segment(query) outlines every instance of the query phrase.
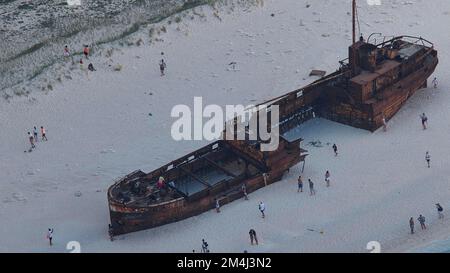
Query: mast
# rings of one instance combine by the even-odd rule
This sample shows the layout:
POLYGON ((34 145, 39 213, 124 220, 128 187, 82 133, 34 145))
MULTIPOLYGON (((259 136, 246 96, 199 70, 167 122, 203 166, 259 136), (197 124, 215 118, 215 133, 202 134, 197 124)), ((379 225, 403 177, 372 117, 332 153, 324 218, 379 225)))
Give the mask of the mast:
POLYGON ((355 23, 356 17, 356 0, 352 0, 352 26, 353 40, 353 44, 355 44, 356 40, 356 21, 355 23))

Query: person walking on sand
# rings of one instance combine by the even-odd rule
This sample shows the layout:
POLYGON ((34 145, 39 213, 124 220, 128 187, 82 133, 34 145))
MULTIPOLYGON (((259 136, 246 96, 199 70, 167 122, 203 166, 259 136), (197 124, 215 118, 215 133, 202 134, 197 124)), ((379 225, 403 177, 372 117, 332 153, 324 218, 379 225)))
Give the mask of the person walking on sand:
POLYGON ((160 68, 161 76, 164 76, 165 75, 165 71, 164 73, 166 67, 166 63, 165 63, 164 59, 161 59, 160 63, 159 64, 160 68))
POLYGON ((436 206, 438 214, 439 219, 443 219, 444 217, 443 210, 442 206, 438 203, 437 202, 436 206))
POLYGON ((423 128, 423 130, 426 130, 427 129, 428 121, 427 123, 428 119, 425 113, 421 113, 423 114, 420 116, 423 128))
POLYGON ((47 237, 47 238, 49 241, 49 245, 52 246, 53 244, 52 240, 53 238, 53 228, 48 228, 47 237))
POLYGON ((430 163, 431 157, 428 151, 427 150, 425 157, 426 163, 427 161, 428 168, 430 168, 430 163))
POLYGON ((87 60, 88 58, 89 60, 90 49, 88 45, 85 45, 83 51, 83 53, 87 60))
POLYGON ((247 192, 245 183, 243 184, 242 185, 241 190, 244 196, 245 201, 246 200, 249 200, 247 192))
POLYGON ((64 54, 63 52, 64 57, 69 57, 70 55, 69 49, 67 45, 65 45, 64 48, 64 54))
POLYGON ((303 181, 301 176, 299 176, 298 179, 298 191, 296 192, 303 192, 303 181))
POLYGON ((317 194, 315 193, 314 184, 311 180, 312 179, 308 179, 309 186, 310 192, 310 194, 311 196, 317 194))
POLYGON ((325 177, 326 187, 330 187, 330 172, 327 170, 325 174, 325 177))
POLYGON ((38 131, 36 127, 37 126, 34 126, 33 131, 34 141, 37 142, 38 142, 38 131))
POLYGON ((438 85, 438 82, 436 77, 435 76, 432 82, 434 88, 436 89, 438 85))
POLYGON ((426 229, 425 221, 425 217, 424 216, 420 214, 420 217, 419 215, 418 220, 421 226, 421 229, 424 230, 426 229))
POLYGON ((215 198, 214 201, 215 199, 215 204, 216 212, 219 213, 220 213, 220 205, 219 200, 215 198))
POLYGON ((34 143, 34 138, 31 134, 30 132, 26 133, 28 134, 28 138, 31 145, 31 148, 34 149, 36 147, 34 143))
POLYGON ((260 205, 258 206, 262 216, 262 218, 265 218, 265 205, 262 201, 258 204, 260 205))
POLYGON ((249 233, 251 244, 252 245, 253 245, 255 241, 256 245, 258 245, 258 241, 256 233, 254 229, 250 229, 249 233))
POLYGON ((414 234, 414 220, 412 216, 409 221, 409 223, 411 234, 414 234))
POLYGON ((47 137, 46 136, 46 131, 44 127, 42 125, 40 128, 41 133, 41 137, 42 141, 48 141, 47 137))
POLYGON ((336 157, 338 154, 338 149, 336 144, 332 144, 334 145, 332 147, 336 157))

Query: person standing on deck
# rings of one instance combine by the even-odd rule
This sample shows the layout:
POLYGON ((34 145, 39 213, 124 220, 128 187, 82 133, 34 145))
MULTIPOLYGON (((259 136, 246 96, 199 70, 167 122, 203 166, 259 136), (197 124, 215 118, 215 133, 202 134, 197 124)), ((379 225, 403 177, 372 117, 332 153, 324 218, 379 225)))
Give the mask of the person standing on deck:
POLYGON ((429 169, 430 167, 430 163, 431 157, 428 151, 427 150, 425 157, 428 167, 429 169))
POLYGON ((438 83, 438 82, 436 77, 435 76, 432 82, 433 85, 436 90, 438 83))
POLYGON ((436 206, 438 213, 438 215, 439 219, 443 219, 444 217, 443 210, 442 206, 438 203, 437 202, 436 206))
POLYGON ((160 176, 157 183, 157 188, 160 190, 165 187, 165 180, 163 176, 160 176))
POLYGON ((298 178, 298 191, 296 192, 303 192, 303 183, 302 178, 300 175, 298 178))
POLYGON ((425 114, 424 112, 421 116, 420 116, 423 128, 423 130, 426 130, 427 128, 428 123, 427 122, 428 119, 426 115, 425 114))
POLYGON ((409 221, 410 229, 411 230, 411 234, 414 234, 414 220, 412 216, 409 221))
POLYGON ((311 196, 317 194, 315 193, 314 184, 311 180, 312 179, 308 179, 309 184, 310 194, 311 196))
POLYGON ((52 246, 53 230, 53 228, 48 228, 47 237, 47 238, 49 241, 50 246, 52 246))
POLYGON ((325 177, 326 187, 330 187, 330 172, 327 170, 325 174, 325 177))
POLYGON ((421 228, 422 230, 426 229, 425 221, 425 217, 424 216, 420 214, 420 216, 418 218, 419 223, 421 224, 421 228))
POLYGON ((42 141, 48 141, 47 137, 46 136, 46 131, 44 127, 42 125, 40 128, 41 133, 41 137, 42 141))
POLYGON ((336 144, 332 144, 334 145, 332 147, 336 157, 338 154, 338 149, 336 144))
POLYGON ((262 215, 262 218, 265 218, 265 204, 261 201, 259 204, 259 209, 262 215))
POLYGON ((214 201, 215 199, 215 204, 216 212, 219 213, 220 213, 220 205, 219 200, 215 198, 214 201))
POLYGON ((30 134, 32 133, 28 132, 28 138, 31 145, 31 148, 34 149, 36 147, 34 143, 34 137, 30 134))

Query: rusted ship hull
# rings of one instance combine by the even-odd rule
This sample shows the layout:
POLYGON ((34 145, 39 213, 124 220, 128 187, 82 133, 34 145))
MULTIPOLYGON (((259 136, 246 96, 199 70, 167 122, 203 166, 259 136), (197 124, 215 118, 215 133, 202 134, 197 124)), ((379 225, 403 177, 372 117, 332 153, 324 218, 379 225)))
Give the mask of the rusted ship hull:
MULTIPOLYGON (((118 235, 155 227, 185 219, 202 213, 214 208, 217 200, 222 206, 245 196, 241 186, 245 184, 247 194, 282 179, 284 173, 292 167, 305 159, 305 151, 300 149, 300 139, 292 142, 283 141, 278 150, 268 155, 267 159, 272 159, 272 165, 258 164, 255 158, 243 154, 240 148, 245 146, 244 141, 227 142, 221 141, 208 145, 197 151, 179 159, 149 174, 137 171, 117 181, 108 191, 108 195, 111 223, 111 235, 118 235), (176 185, 179 197, 163 202, 144 202, 137 200, 121 200, 117 197, 119 192, 128 190, 123 185, 127 183, 134 183, 138 181, 151 184, 154 178, 164 174, 168 180, 180 180, 180 174, 176 169, 182 168, 199 182, 212 183, 203 190, 192 192, 180 192, 183 188, 182 183, 176 185), (221 163, 210 163, 223 161, 222 154, 216 158, 210 155, 221 149, 231 158, 241 162, 247 170, 235 175, 231 179, 222 181, 218 183, 205 182, 209 180, 200 177, 203 168, 210 168, 213 166, 201 166, 206 162, 213 165, 221 163)), ((254 155, 259 154, 255 151, 254 155)))

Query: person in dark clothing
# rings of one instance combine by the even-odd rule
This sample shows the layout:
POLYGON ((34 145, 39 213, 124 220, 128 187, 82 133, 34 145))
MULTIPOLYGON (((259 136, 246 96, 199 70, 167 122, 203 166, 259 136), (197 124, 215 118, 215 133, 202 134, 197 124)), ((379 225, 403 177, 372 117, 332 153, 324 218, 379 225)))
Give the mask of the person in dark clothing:
POLYGON ((208 243, 203 239, 202 240, 202 252, 204 253, 208 253, 209 251, 208 247, 208 243))
POLYGON ((412 216, 409 221, 410 229, 411 230, 411 234, 414 234, 414 220, 412 216))
POLYGON ((113 241, 114 240, 113 229, 111 224, 108 224, 108 232, 110 239, 110 241, 113 241))
POLYGON ((255 241, 256 245, 258 245, 258 241, 256 233, 254 229, 250 229, 249 233, 250 237, 251 245, 255 244, 254 243, 255 241))
POLYGON ((33 131, 34 141, 37 142, 38 142, 38 131, 35 125, 33 131))
POLYGON ((49 228, 47 234, 47 238, 49 241, 50 246, 52 246, 53 230, 53 228, 49 228))
POLYGON ((34 143, 34 137, 30 134, 32 133, 28 132, 28 136, 30 144, 31 144, 31 148, 34 149, 36 147, 34 143))
POLYGON ((310 192, 310 195, 315 195, 314 183, 310 180, 312 179, 308 179, 310 192))
POLYGON ((422 215, 421 214, 418 218, 419 223, 421 224, 421 228, 422 230, 426 229, 425 221, 425 217, 422 215))
POLYGON ((164 73, 166 67, 166 63, 165 63, 164 59, 161 59, 160 63, 159 64, 160 68, 161 76, 164 76, 165 75, 165 71, 164 73))
POLYGON ((425 158, 428 166, 429 169, 430 167, 430 163, 431 157, 428 151, 427 150, 425 158))
POLYGON ((334 145, 332 147, 336 157, 338 154, 338 149, 336 144, 332 144, 334 145))
POLYGON ((424 112, 421 116, 420 116, 423 128, 425 131, 427 128, 427 121, 428 119, 426 115, 425 114, 424 112))
POLYGON ((94 72, 92 71, 96 71, 96 70, 91 62, 90 64, 89 62, 88 69, 88 70, 94 72))
POLYGON ((437 202, 436 206, 438 213, 438 215, 439 219, 443 219, 444 217, 443 210, 442 206, 438 203, 437 202))

